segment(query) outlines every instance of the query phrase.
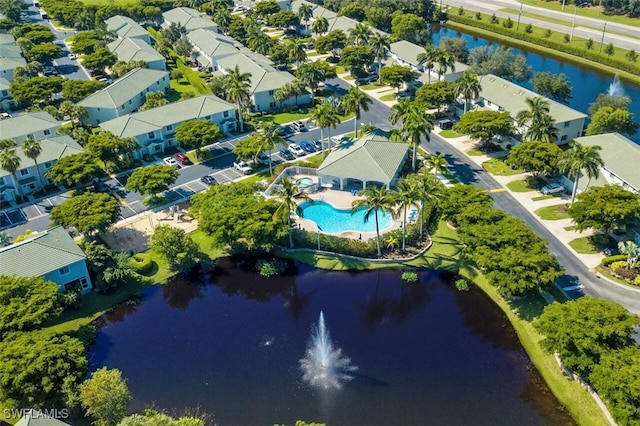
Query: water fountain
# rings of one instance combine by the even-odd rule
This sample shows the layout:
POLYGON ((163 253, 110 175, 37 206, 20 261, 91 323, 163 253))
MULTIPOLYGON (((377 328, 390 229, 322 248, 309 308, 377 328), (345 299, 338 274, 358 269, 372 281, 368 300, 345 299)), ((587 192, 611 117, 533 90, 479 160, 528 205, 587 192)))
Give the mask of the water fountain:
POLYGON ((609 87, 607 94, 610 96, 615 97, 620 97, 625 95, 624 87, 623 87, 618 75, 616 74, 612 82, 609 87))
POLYGON ((313 386, 327 389, 331 388, 340 389, 343 382, 351 380, 353 377, 350 373, 358 369, 356 366, 352 366, 349 358, 344 356, 340 348, 334 348, 324 321, 323 313, 321 310, 317 326, 312 331, 311 338, 308 345, 305 356, 300 360, 300 366, 304 373, 303 380, 313 386))

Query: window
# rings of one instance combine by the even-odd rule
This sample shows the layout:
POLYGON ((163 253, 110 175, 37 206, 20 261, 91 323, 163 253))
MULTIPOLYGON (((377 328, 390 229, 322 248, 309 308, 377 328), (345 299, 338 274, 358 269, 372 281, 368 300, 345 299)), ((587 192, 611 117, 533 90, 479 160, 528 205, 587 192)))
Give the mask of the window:
POLYGON ((166 128, 167 131, 171 131, 172 129, 172 125, 167 125, 166 128))
POLYGON ((228 118, 229 116, 229 111, 225 111, 224 110, 223 115, 224 118, 228 118))
POLYGON ((273 96, 274 94, 274 90, 270 90, 269 93, 269 95, 273 96))
POLYGON ((121 108, 123 111, 125 107, 125 105, 122 105, 121 108))
POLYGON ((50 130, 46 129, 44 131, 44 135, 49 135, 51 134, 50 130))
POLYGON ((148 134, 148 138, 150 139, 154 139, 155 137, 155 133, 153 132, 149 132, 148 134))
POLYGON ((274 108, 276 107, 276 103, 275 102, 271 102, 270 104, 270 108, 274 108))
POLYGON ((132 100, 130 100, 128 102, 130 106, 132 104, 132 100))
POLYGON ((79 279, 79 282, 82 289, 88 289, 89 287, 88 281, 87 281, 86 277, 83 277, 79 279))
POLYGON ((2 95, 4 96, 8 96, 8 91, 6 90, 2 90, 2 95))
POLYGON ((566 121, 568 122, 564 122, 564 128, 566 128, 570 126, 570 122, 566 121))
POLYGON ((60 275, 65 275, 69 273, 70 271, 68 266, 61 267, 58 271, 60 275))
POLYGON ((97 111, 100 111, 100 108, 97 108, 97 111))
POLYGON ((20 175, 23 176, 27 176, 29 173, 27 169, 21 169, 20 171, 20 175))
POLYGON ((567 135, 563 135, 560 140, 561 141, 565 141, 569 138, 568 137, 567 135))
POLYGON ((54 164, 54 161, 50 161, 45 163, 45 168, 48 169, 54 164))

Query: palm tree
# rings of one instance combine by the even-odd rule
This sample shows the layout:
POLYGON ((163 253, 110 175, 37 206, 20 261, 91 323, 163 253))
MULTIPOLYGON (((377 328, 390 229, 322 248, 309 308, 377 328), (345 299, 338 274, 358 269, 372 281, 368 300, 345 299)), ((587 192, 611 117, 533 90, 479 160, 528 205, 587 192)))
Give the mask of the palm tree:
POLYGON ((388 189, 386 183, 379 188, 373 185, 370 185, 365 188, 363 192, 364 198, 357 200, 352 203, 352 213, 361 208, 367 208, 363 219, 366 224, 373 214, 376 222, 377 249, 378 257, 381 257, 379 224, 378 213, 391 213, 392 211, 391 207, 395 204, 395 198, 392 192, 388 189))
POLYGON ((17 175, 17 171, 20 167, 21 163, 21 159, 17 154, 15 149, 4 148, 0 154, 0 168, 1 168, 11 174, 12 174, 16 188, 19 196, 22 200, 23 195, 19 184, 17 175))
MULTIPOLYGON (((528 97, 525 100, 528 109, 519 111, 516 116, 516 123, 519 128, 528 123, 528 130, 525 134, 525 139, 530 132, 528 131, 532 128, 537 128, 543 119, 550 114, 550 101, 542 97, 536 97, 532 98, 528 97)), ((534 135, 538 130, 534 130, 534 135)))
POLYGON ((368 111, 369 109, 369 105, 372 101, 367 94, 360 90, 358 86, 352 86, 347 93, 342 99, 342 103, 345 113, 355 113, 354 124, 354 129, 355 137, 358 138, 358 130, 357 123, 361 116, 361 110, 368 111))
POLYGON ((214 14, 213 19, 220 29, 225 35, 230 25, 231 20, 231 16, 228 10, 224 7, 220 7, 216 9, 214 14))
POLYGON ((228 92, 227 96, 229 101, 235 104, 238 112, 240 127, 240 132, 244 131, 243 110, 250 103, 251 73, 241 73, 237 64, 234 69, 228 74, 228 92))
POLYGON ((306 85, 298 79, 294 79, 286 83, 279 89, 274 92, 274 99, 278 102, 283 102, 287 100, 291 97, 295 97, 295 105, 297 105, 298 97, 303 95, 307 93, 306 85))
POLYGON ((394 126, 398 121, 402 121, 402 128, 400 132, 403 140, 408 140, 412 147, 413 152, 412 165, 412 169, 416 170, 417 149, 423 136, 429 143, 430 139, 430 133, 433 129, 432 117, 430 114, 426 114, 418 104, 407 100, 404 100, 399 102, 392 107, 392 113, 389 119, 394 126))
POLYGON ((427 165, 434 171, 434 175, 441 173, 447 168, 448 164, 444 154, 442 153, 436 155, 430 155, 426 160, 427 165))
POLYGON ((291 179, 286 176, 284 176, 280 182, 281 188, 276 190, 277 195, 281 198, 281 202, 273 217, 274 219, 283 221, 289 227, 289 237, 290 247, 293 248, 293 241, 292 234, 293 228, 291 220, 291 217, 294 213, 303 218, 303 211, 297 203, 296 204, 295 197, 303 200, 313 202, 306 193, 300 191, 298 187, 291 179))
POLYGON ((257 53, 266 56, 271 52, 271 50, 275 44, 275 41, 268 36, 263 33, 257 33, 259 34, 251 39, 247 38, 247 43, 250 48, 257 53))
POLYGON ((407 207, 410 206, 418 200, 419 195, 417 182, 412 179, 403 179, 398 182, 397 187, 397 191, 395 195, 396 201, 400 204, 399 208, 403 210, 403 217, 402 221, 403 225, 402 244, 402 252, 405 252, 406 248, 406 239, 407 217, 407 207))
POLYGON ((423 175, 413 175, 409 178, 417 180, 416 192, 417 190, 417 197, 420 201, 420 239, 423 235, 424 215, 425 207, 430 203, 435 203, 440 198, 444 196, 443 185, 438 181, 434 175, 428 174, 423 175))
POLYGON ((320 66, 316 63, 309 63, 297 69, 295 74, 298 79, 305 84, 305 86, 310 88, 313 96, 315 96, 320 83, 325 80, 326 72, 324 68, 320 66))
POLYGON ((276 147, 278 143, 285 143, 284 139, 278 133, 278 129, 275 127, 273 122, 263 122, 260 127, 258 131, 256 136, 257 142, 260 147, 260 151, 268 150, 269 156, 269 166, 270 176, 273 172, 271 157, 272 150, 276 147))
POLYGON ((544 142, 554 142, 558 139, 559 129, 555 126, 555 122, 552 116, 550 115, 545 115, 538 121, 537 125, 529 127, 527 131, 524 136, 526 140, 534 140, 544 142))
POLYGON ((437 52, 435 61, 438 65, 438 69, 439 79, 449 70, 455 73, 455 62, 456 64, 455 56, 450 52, 443 49, 438 49, 437 52))
MULTIPOLYGON (((321 133, 322 156, 324 159, 325 153, 325 145, 324 130, 325 128, 330 129, 330 127, 336 128, 340 121, 339 115, 337 109, 332 104, 320 104, 309 111, 309 116, 320 129, 321 133)), ((329 139, 328 135, 327 139, 329 139)))
POLYGON ((327 18, 323 16, 320 16, 314 20, 311 27, 313 32, 318 36, 320 36, 326 32, 328 31, 329 25, 327 18))
POLYGON ((459 79, 456 83, 456 94, 463 97, 465 101, 464 108, 464 113, 466 113, 468 104, 474 99, 478 97, 482 88, 478 79, 478 75, 468 71, 465 71, 463 77, 459 79))
POLYGON ((618 244, 619 251, 623 254, 627 254, 627 264, 626 269, 629 270, 635 263, 640 255, 640 249, 637 244, 633 241, 620 241, 618 244))
POLYGON ((305 23, 305 30, 308 30, 308 24, 309 20, 313 15, 313 9, 310 5, 306 4, 303 4, 299 6, 298 11, 298 15, 299 19, 305 23))
POLYGON ((417 59, 419 65, 424 65, 427 70, 428 78, 428 84, 430 84, 431 69, 432 69, 438 57, 438 49, 432 45, 428 45, 424 47, 425 52, 418 54, 417 59))
POLYGON ((22 150, 25 155, 26 156, 34 161, 40 184, 42 185, 42 178, 37 159, 42 152, 42 148, 39 142, 32 138, 27 138, 22 145, 22 150))
POLYGON ((17 144, 15 140, 11 139, 1 139, 0 142, 0 149, 13 148, 17 146, 17 144))
POLYGON ((381 71, 382 62, 387 56, 388 49, 390 49, 391 40, 388 34, 376 33, 371 36, 368 44, 373 50, 378 66, 378 76, 381 71))
POLYGON ((573 204, 577 193, 578 182, 583 170, 586 171, 589 181, 599 175, 599 169, 605 165, 599 153, 601 146, 584 146, 577 142, 572 141, 568 150, 564 152, 558 160, 558 167, 561 172, 566 174, 571 178, 573 175, 574 181, 570 204, 573 204))
POLYGON ((291 39, 286 43, 286 48, 288 55, 288 59, 293 62, 298 66, 303 63, 307 60, 307 55, 303 43, 297 39, 291 39))
POLYGON ((362 23, 356 23, 355 27, 349 29, 349 37, 352 43, 356 45, 368 45, 369 41, 373 34, 371 28, 368 24, 362 23))

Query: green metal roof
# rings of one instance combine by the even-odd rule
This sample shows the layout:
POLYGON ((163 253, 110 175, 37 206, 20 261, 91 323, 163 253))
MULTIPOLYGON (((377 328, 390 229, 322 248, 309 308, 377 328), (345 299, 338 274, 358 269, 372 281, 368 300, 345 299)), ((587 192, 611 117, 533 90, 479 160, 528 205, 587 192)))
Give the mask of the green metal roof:
POLYGON ((60 125, 60 123, 48 113, 44 111, 39 111, 35 112, 31 112, 13 117, 8 119, 0 120, 0 138, 12 139, 39 132, 49 129, 57 129, 60 125))
MULTIPOLYGON (((575 141, 583 145, 590 146, 596 145, 601 147, 600 155, 604 163, 604 170, 601 170, 599 178, 591 181, 590 185, 602 185, 610 183, 608 173, 612 173, 633 187, 636 191, 640 191, 640 146, 622 135, 617 133, 605 134, 575 138, 575 141)), ((588 179, 581 179, 579 182, 582 189, 586 184, 588 179)))
POLYGON ((20 47, 15 44, 0 44, 0 57, 3 58, 22 58, 22 52, 20 48, 20 47))
POLYGON ((216 60, 221 67, 226 70, 233 70, 237 64, 241 72, 251 74, 251 83, 250 92, 253 93, 279 89, 286 83, 294 80, 293 74, 283 71, 278 71, 272 66, 270 61, 262 55, 246 53, 239 53, 221 58, 216 58, 216 60))
POLYGON ((158 70, 142 68, 136 68, 115 81, 110 85, 94 93, 76 104, 80 106, 98 108, 102 107, 107 108, 118 108, 147 89, 156 84, 156 82, 165 78, 168 86, 169 82, 169 72, 158 70))
POLYGON ((21 419, 14 426, 68 426, 68 424, 53 418, 40 411, 36 410, 29 410, 29 412, 25 413, 21 419))
POLYGON ((148 37, 150 36, 149 32, 136 22, 127 16, 116 15, 105 21, 108 31, 113 31, 122 39, 129 37, 144 36, 148 37))
POLYGON ((0 57, 0 71, 7 70, 12 70, 19 66, 24 67, 27 63, 25 59, 21 57, 0 57))
POLYGON ((218 31, 218 27, 216 23, 209 19, 205 18, 205 14, 191 8, 185 7, 178 7, 163 13, 163 16, 165 21, 161 26, 166 27, 170 23, 177 22, 186 27, 187 32, 188 32, 202 28, 218 31))
POLYGON ((126 62, 135 61, 153 62, 158 61, 165 61, 165 58, 151 46, 143 40, 135 38, 126 38, 113 41, 107 45, 108 49, 116 55, 118 59, 126 62))
MULTIPOLYGON (((83 152, 85 150, 67 134, 62 136, 40 140, 41 152, 37 159, 39 165, 41 165, 50 161, 56 161, 63 157, 83 152)), ((35 161, 26 156, 20 147, 19 147, 14 150, 20 159, 20 169, 24 169, 35 166, 35 161)), ((11 174, 0 168, 0 178, 11 174)))
POLYGON ((21 242, 0 249, 0 275, 12 275, 25 277, 40 276, 85 259, 86 257, 84 253, 64 228, 58 226, 42 232, 35 234, 30 238, 21 242))
MULTIPOLYGON (((491 74, 479 76, 479 78, 482 89, 479 97, 485 99, 509 112, 514 119, 518 112, 528 108, 525 102, 527 98, 545 97, 523 87, 502 78, 491 74)), ((549 99, 550 109, 550 113, 556 123, 568 122, 574 120, 587 118, 587 115, 555 101, 549 99)))
POLYGON ((202 51, 202 53, 212 58, 216 58, 237 53, 244 47, 242 45, 233 39, 206 29, 197 29, 187 34, 187 37, 193 45, 202 51))
POLYGON ((375 181, 389 184, 393 180, 405 161, 409 146, 405 143, 391 142, 387 136, 380 133, 367 134, 355 141, 342 144, 332 150, 318 169, 318 174, 346 178, 358 179, 364 181, 375 181))

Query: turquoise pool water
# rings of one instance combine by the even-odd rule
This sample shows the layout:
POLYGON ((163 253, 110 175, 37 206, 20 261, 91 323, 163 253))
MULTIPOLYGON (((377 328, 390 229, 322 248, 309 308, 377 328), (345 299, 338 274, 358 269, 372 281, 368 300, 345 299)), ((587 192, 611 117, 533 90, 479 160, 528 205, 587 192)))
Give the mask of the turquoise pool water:
MULTIPOLYGON (((313 203, 305 202, 300 205, 303 211, 303 217, 316 223, 324 233, 334 234, 347 231, 362 232, 376 232, 375 216, 371 216, 368 222, 364 223, 364 216, 366 208, 359 209, 352 215, 350 210, 343 210, 337 209, 330 204, 322 201, 317 201, 313 203)), ((379 227, 380 231, 387 229, 392 225, 393 219, 391 215, 379 212, 378 217, 379 227)))

